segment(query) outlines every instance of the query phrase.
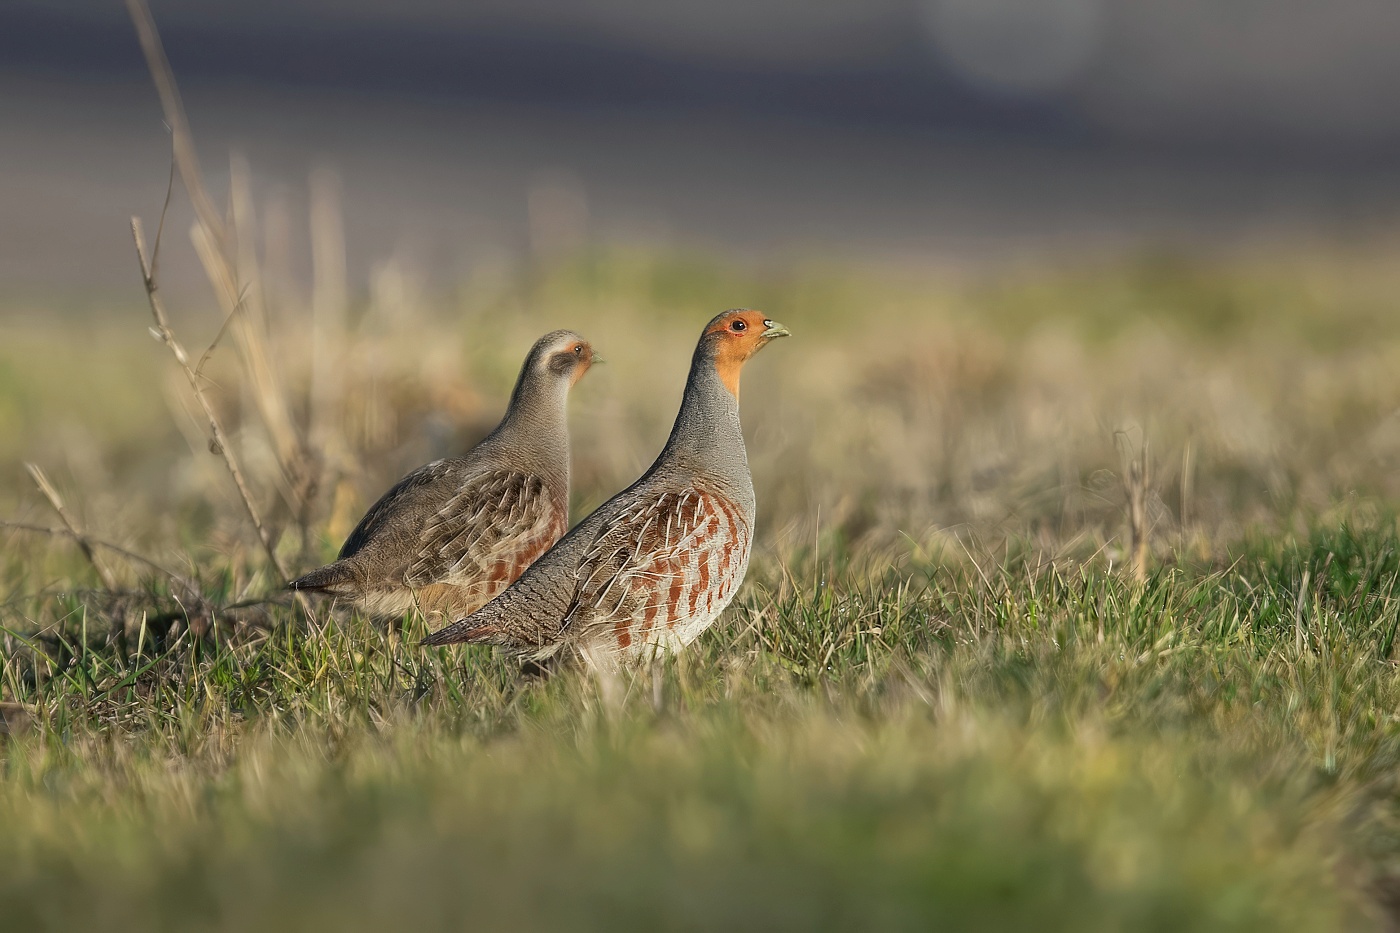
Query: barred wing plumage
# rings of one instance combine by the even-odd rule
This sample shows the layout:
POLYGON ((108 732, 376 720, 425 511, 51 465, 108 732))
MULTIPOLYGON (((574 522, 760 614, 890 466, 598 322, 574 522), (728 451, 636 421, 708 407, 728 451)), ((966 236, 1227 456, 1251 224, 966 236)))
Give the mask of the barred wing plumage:
POLYGON ((417 549, 405 573, 405 583, 414 588, 436 583, 485 587, 493 595, 518 577, 523 570, 563 533, 567 518, 545 492, 543 479, 522 472, 497 470, 483 473, 461 486, 424 525, 417 549))
POLYGON ((615 514, 600 532, 579 563, 573 599, 560 627, 570 640, 619 655, 635 657, 660 648, 677 651, 711 625, 733 597, 746 571, 751 543, 750 521, 736 503, 714 490, 692 488, 648 496, 615 514))

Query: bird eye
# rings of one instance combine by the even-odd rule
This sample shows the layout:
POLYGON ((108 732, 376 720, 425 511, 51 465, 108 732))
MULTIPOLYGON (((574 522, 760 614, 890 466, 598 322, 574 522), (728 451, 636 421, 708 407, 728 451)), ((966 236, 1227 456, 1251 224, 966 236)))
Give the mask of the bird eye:
POLYGON ((583 352, 583 345, 579 344, 574 347, 574 354, 577 356, 581 356, 583 352))
POLYGON ((737 333, 742 332, 747 328, 747 324, 742 320, 736 320, 731 323, 731 330, 737 333))

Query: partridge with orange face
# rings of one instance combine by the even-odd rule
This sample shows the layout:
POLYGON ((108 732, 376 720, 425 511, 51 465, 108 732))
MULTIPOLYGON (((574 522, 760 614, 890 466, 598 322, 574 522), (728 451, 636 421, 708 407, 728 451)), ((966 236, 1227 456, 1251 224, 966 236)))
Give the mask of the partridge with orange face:
POLYGON ((434 461, 407 475, 370 509, 344 544, 337 560, 288 584, 290 589, 324 593, 344 600, 377 618, 396 618, 415 608, 431 619, 453 618, 476 611, 518 578, 525 568, 560 538, 568 527, 569 453, 566 406, 568 392, 596 360, 591 345, 578 334, 561 330, 543 336, 532 348, 523 365, 505 415, 498 427, 464 457, 434 461))
POLYGON ((737 592, 748 565, 756 511, 755 500, 739 418, 739 383, 742 364, 771 340, 790 333, 755 310, 733 310, 719 315, 706 326, 696 349, 679 414, 663 451, 642 477, 579 524, 524 573, 521 578, 478 611, 424 639, 427 646, 466 642, 494 644, 539 660, 569 647, 597 668, 682 649, 715 621, 737 592))

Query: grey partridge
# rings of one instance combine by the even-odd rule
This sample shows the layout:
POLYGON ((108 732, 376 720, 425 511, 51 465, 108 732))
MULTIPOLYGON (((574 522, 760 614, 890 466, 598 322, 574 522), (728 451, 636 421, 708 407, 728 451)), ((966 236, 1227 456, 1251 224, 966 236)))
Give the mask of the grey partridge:
POLYGON ((679 414, 662 452, 640 479, 592 513, 541 557, 515 583, 476 612, 427 637, 426 646, 465 642, 494 644, 539 661, 558 654, 566 645, 597 670, 683 648, 713 624, 734 596, 747 570, 757 508, 739 419, 739 383, 742 364, 772 339, 789 335, 787 329, 753 310, 731 310, 717 316, 705 327, 695 351, 679 414))
POLYGON ((577 333, 559 329, 539 339, 527 355, 502 422, 464 457, 434 461, 408 474, 375 503, 346 540, 336 561, 290 582, 289 589, 323 593, 343 600, 374 617, 390 620, 416 608, 428 618, 440 620, 474 612, 507 587, 568 529, 569 455, 566 403, 569 391, 596 360, 591 345, 577 333))

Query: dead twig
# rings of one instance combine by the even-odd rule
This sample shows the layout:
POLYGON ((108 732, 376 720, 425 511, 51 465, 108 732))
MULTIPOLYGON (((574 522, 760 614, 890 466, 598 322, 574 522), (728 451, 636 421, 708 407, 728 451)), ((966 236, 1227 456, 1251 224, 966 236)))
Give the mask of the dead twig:
POLYGON ((147 251, 142 224, 139 217, 132 217, 131 228, 140 266, 143 282, 155 323, 152 331, 156 338, 167 346, 186 377, 187 381, 209 424, 211 452, 221 456, 233 480, 249 518, 270 561, 283 583, 290 579, 276 552, 275 542, 261 518, 241 469, 227 442, 227 436, 219 418, 202 386, 202 381, 191 366, 188 354, 171 329, 153 275, 153 258, 147 251))
POLYGON ((58 516, 84 556, 93 567, 105 590, 112 591, 116 589, 115 580, 110 571, 96 555, 91 541, 68 512, 57 490, 39 465, 26 462, 25 467, 41 493, 47 500, 58 516))
POLYGON ((219 329, 194 368, 196 375, 202 377, 205 365, 209 362, 222 339, 228 332, 232 323, 243 308, 246 300, 246 289, 244 293, 240 294, 232 309, 225 316, 219 329))
POLYGON ((1148 525, 1147 500, 1151 479, 1147 440, 1144 434, 1141 445, 1135 451, 1126 431, 1115 431, 1115 441, 1119 449, 1122 466, 1121 478, 1126 500, 1126 508, 1130 537, 1129 559, 1133 580, 1140 582, 1146 581, 1150 529, 1148 525))
POLYGON ((173 571, 142 555, 110 542, 79 533, 70 528, 56 528, 4 520, 0 520, 0 529, 19 531, 56 537, 64 537, 85 542, 87 547, 102 548, 120 556, 130 562, 137 563, 155 571, 187 591, 189 595, 204 601, 198 585, 191 579, 173 571))
MULTIPOLYGON (((189 196, 197 219, 191 237, 202 266, 223 307, 225 317, 213 341, 196 365, 173 334, 157 289, 158 233, 156 250, 147 250, 139 217, 131 223, 148 299, 156 324, 152 331, 173 353, 209 423, 210 449, 223 459, 265 552, 282 583, 290 579, 276 552, 277 534, 259 511, 223 427, 203 388, 203 367, 226 333, 233 333, 256 406, 273 445, 280 472, 279 488, 294 513, 308 522, 319 479, 319 462, 296 425, 288 398, 269 353, 251 241, 237 235, 243 224, 252 222, 247 203, 246 173, 236 159, 230 181, 230 211, 227 219, 220 214, 205 184, 179 89, 146 0, 127 0, 127 6, 172 135, 172 172, 158 231, 162 231, 176 174, 189 196)), ((303 593, 294 598, 314 626, 316 619, 303 593)))
MULTIPOLYGON (((127 6, 172 135, 172 181, 177 174, 191 201, 198 222, 190 233, 199 259, 225 314, 218 333, 192 370, 201 377, 207 362, 226 334, 233 334, 255 407, 270 438, 280 472, 277 487, 293 513, 308 521, 319 483, 319 461, 299 429, 267 343, 260 288, 256 286, 256 261, 247 238, 240 236, 244 224, 252 224, 245 165, 235 158, 230 180, 230 212, 227 218, 220 214, 206 186, 177 83, 146 0, 127 0, 127 6)), ((148 277, 154 280, 160 238, 158 233, 148 277)))
POLYGON ((216 241, 220 250, 224 250, 226 235, 219 213, 202 182, 202 174, 192 136, 179 91, 146 0, 127 0, 127 7, 160 99, 165 118, 172 135, 175 167, 179 173, 200 223, 216 241))
MULTIPOLYGON (((190 199, 204 235, 213 244, 215 253, 226 255, 228 233, 202 181, 202 174, 181 97, 152 16, 145 0, 127 0, 127 5, 172 135, 172 169, 158 228, 157 248, 163 231, 177 172, 190 199)), ((147 249, 140 217, 132 217, 131 227, 149 305, 155 320, 153 335, 169 348, 183 372, 209 424, 211 451, 222 457, 269 560, 283 583, 290 579, 276 553, 275 543, 256 506, 240 466, 230 448, 220 420, 204 390, 199 372, 191 366, 189 355, 172 331, 157 286, 155 274, 159 254, 147 249)), ((231 278, 233 270, 225 268, 231 278)))

